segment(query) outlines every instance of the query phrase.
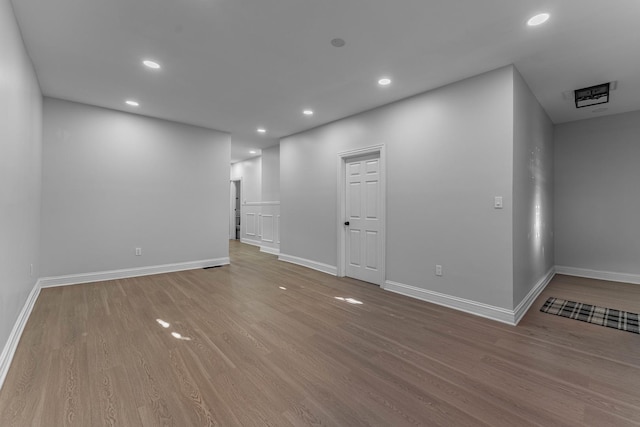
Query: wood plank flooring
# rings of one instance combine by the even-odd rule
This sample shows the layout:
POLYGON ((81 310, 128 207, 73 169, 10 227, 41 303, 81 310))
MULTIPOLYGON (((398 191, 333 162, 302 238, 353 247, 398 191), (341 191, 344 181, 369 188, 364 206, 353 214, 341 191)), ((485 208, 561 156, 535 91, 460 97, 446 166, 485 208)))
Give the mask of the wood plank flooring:
POLYGON ((640 336, 538 312, 543 302, 550 296, 639 312, 640 286, 556 276, 517 328, 383 291, 376 286, 349 279, 341 279, 279 261, 253 247, 231 242, 231 266, 48 289, 42 291, 25 330, 0 397, 0 426, 266 426, 640 426, 640 336))

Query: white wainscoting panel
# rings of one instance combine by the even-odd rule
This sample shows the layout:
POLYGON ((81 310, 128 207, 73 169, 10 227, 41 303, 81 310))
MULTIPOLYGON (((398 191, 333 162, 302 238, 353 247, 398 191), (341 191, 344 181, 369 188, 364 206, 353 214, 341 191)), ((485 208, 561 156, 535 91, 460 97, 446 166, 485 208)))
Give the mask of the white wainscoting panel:
POLYGON ((242 226, 242 230, 241 242, 259 246, 267 249, 263 251, 275 254, 279 253, 279 227, 280 205, 280 201, 245 201, 242 206, 244 223, 242 226))
POLYGON ((274 242, 274 220, 273 215, 269 214, 262 214, 261 219, 262 217, 262 241, 272 243, 274 242))
POLYGON ((280 201, 246 201, 245 200, 244 205, 249 206, 273 206, 280 205, 280 201))
POLYGON ((245 216, 245 234, 249 236, 256 236, 256 220, 257 214, 255 213, 246 213, 245 216))

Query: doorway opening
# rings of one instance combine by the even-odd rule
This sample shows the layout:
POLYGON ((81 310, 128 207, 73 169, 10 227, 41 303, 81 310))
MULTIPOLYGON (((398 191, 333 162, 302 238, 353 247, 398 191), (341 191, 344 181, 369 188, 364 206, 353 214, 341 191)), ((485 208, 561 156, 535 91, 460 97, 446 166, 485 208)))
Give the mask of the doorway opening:
POLYGON ((383 286, 385 281, 386 253, 386 174, 384 145, 370 147, 338 153, 338 245, 337 274, 341 277, 346 276, 383 286))
POLYGON ((237 240, 241 239, 241 186, 241 180, 230 180, 230 212, 229 235, 229 240, 237 240))

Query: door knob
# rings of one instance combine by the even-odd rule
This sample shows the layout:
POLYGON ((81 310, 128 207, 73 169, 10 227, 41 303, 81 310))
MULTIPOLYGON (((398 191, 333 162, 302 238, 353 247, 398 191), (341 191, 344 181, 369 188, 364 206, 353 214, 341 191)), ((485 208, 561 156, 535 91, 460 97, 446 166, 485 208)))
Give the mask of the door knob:
POLYGON ((345 227, 346 226, 349 226, 351 224, 349 223, 351 222, 348 221, 344 222, 345 227))

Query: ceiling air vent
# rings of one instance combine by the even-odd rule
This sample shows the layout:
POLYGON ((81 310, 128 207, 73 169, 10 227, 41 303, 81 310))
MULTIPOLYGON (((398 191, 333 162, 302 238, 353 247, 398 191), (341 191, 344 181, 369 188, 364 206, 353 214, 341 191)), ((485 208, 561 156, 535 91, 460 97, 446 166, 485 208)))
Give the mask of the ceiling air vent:
POLYGON ((576 108, 581 108, 610 102, 609 101, 610 83, 605 83, 598 85, 576 90, 574 92, 574 96, 576 108))

